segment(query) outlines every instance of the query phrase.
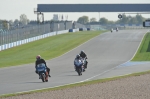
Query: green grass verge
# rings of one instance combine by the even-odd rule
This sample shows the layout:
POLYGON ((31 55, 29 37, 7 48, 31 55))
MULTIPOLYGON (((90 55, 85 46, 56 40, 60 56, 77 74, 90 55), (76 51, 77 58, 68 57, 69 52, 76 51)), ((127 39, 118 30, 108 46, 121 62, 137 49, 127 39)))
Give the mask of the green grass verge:
POLYGON ((106 31, 84 31, 86 32, 69 33, 53 36, 40 40, 28 43, 29 44, 26 44, 11 48, 6 50, 0 51, 0 68, 3 67, 16 66, 29 63, 34 63, 35 61, 35 57, 40 54, 43 58, 47 60, 50 59, 57 57, 80 45, 81 44, 96 36, 106 31))
POLYGON ((138 76, 146 74, 149 74, 150 73, 150 69, 149 71, 142 72, 130 74, 129 75, 125 75, 116 77, 108 78, 95 80, 89 81, 84 82, 80 83, 73 84, 61 86, 57 87, 44 89, 32 91, 27 92, 17 93, 9 94, 1 95, 0 98, 12 97, 15 96, 26 95, 35 93, 39 93, 48 91, 61 90, 68 88, 72 88, 77 87, 85 86, 93 84, 104 83, 110 81, 114 81, 120 79, 126 78, 129 77, 138 76))
POLYGON ((146 34, 143 39, 141 44, 136 54, 132 60, 133 61, 150 61, 150 32, 146 33, 146 34))

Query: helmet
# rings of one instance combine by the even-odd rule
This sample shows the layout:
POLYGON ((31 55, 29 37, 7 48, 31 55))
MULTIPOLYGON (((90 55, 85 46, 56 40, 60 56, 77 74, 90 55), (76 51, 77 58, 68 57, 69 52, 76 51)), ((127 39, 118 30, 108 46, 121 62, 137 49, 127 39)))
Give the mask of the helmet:
POLYGON ((80 57, 79 53, 77 56, 76 54, 76 58, 79 59, 80 57))
POLYGON ((82 49, 80 53, 84 53, 84 49, 83 51, 82 49))
POLYGON ((42 56, 38 55, 37 54, 36 59, 40 59, 41 57, 42 56))

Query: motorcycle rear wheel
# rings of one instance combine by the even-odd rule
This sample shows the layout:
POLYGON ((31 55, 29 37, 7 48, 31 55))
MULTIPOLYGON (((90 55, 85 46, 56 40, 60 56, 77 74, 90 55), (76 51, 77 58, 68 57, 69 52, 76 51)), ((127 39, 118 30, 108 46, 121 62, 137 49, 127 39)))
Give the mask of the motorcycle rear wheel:
POLYGON ((41 78, 43 82, 45 82, 45 78, 44 74, 41 74, 41 77, 43 78, 41 78))

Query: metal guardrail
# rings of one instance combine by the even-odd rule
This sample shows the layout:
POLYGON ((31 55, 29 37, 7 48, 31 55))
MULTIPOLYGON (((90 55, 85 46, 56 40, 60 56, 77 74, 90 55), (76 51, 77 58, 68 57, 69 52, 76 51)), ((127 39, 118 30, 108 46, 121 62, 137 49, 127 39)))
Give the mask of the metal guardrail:
POLYGON ((85 27, 84 25, 77 23, 76 23, 74 27, 72 22, 55 22, 53 23, 49 23, 41 25, 35 25, 28 27, 17 28, 14 30, 10 30, 4 31, 6 30, 0 30, 0 45, 2 45, 17 41, 23 40, 29 38, 36 37, 34 36, 44 35, 44 34, 56 31, 58 31, 72 29, 81 28, 85 27))
MULTIPOLYGON (((10 48, 24 44, 34 41, 45 38, 51 36, 65 33, 68 33, 69 30, 61 30, 63 31, 59 31, 51 32, 47 33, 36 36, 31 37, 22 39, 21 40, 17 39, 19 40, 16 39, 14 42, 5 43, 7 44, 0 45, 0 51, 5 50, 9 48, 10 48)), ((79 31, 79 29, 74 29, 73 33, 74 32, 79 31)))

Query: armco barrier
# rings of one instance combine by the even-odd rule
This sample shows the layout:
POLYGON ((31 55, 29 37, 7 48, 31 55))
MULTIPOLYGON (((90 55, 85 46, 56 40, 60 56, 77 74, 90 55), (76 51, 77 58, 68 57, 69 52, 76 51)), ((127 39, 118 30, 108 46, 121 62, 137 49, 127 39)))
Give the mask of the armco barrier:
POLYGON ((79 28, 79 31, 87 31, 87 28, 79 28))
POLYGON ((83 28, 79 28, 79 31, 83 31, 83 28))
MULTIPOLYGON (((6 44, 0 46, 0 51, 5 50, 9 48, 10 48, 24 44, 34 41, 45 38, 51 36, 58 35, 59 34, 68 33, 69 30, 61 30, 63 31, 58 31, 52 32, 45 34, 34 37, 22 40, 14 42, 13 42, 6 44)), ((73 29, 73 32, 75 32, 79 31, 79 29, 73 29)))

